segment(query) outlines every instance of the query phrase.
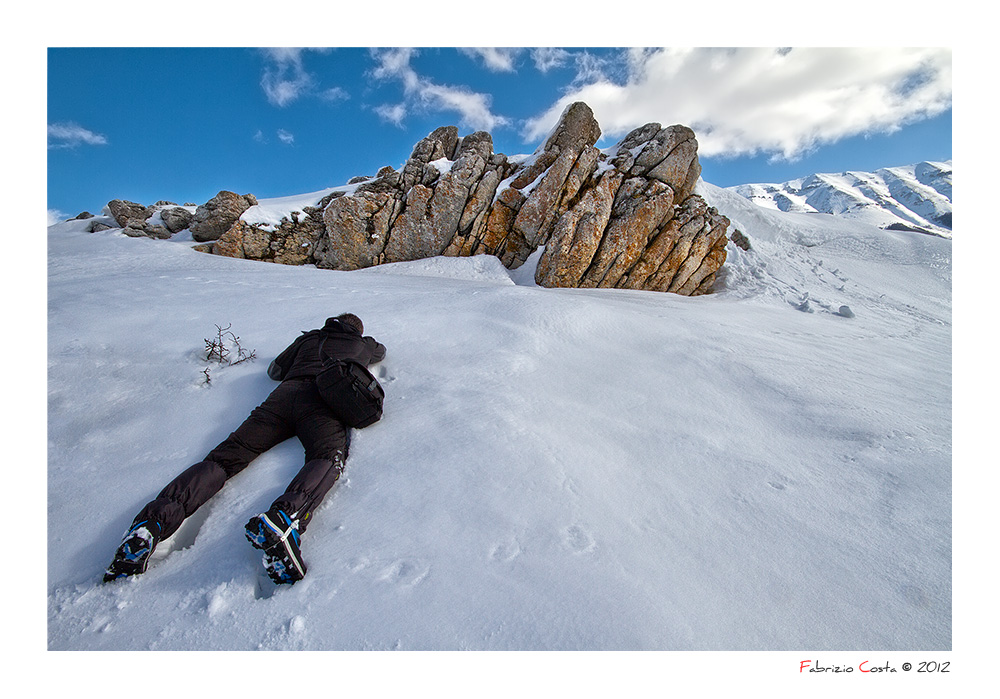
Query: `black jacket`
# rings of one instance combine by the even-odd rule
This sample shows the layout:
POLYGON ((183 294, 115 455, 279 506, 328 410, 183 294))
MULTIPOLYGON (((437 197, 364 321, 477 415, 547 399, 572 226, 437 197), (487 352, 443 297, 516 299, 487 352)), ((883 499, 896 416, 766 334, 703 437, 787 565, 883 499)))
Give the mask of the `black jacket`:
POLYGON ((268 368, 268 376, 272 379, 278 381, 304 377, 315 377, 321 369, 320 344, 324 358, 353 359, 365 365, 377 363, 385 357, 386 347, 371 337, 363 336, 353 327, 334 318, 329 318, 323 328, 304 332, 288 347, 277 356, 268 368))

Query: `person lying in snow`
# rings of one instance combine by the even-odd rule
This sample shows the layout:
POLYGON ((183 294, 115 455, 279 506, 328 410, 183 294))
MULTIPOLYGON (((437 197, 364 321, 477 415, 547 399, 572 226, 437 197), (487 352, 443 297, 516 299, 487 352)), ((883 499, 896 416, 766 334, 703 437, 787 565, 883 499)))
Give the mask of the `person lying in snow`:
POLYGON ((373 338, 364 336, 363 322, 355 315, 347 313, 327 319, 323 327, 303 333, 270 364, 267 376, 281 383, 228 438, 208 453, 204 460, 186 469, 141 510, 126 533, 104 577, 105 583, 145 572, 149 558, 158 543, 170 537, 186 519, 221 489, 227 480, 246 468, 257 456, 294 435, 300 439, 305 451, 305 464, 267 511, 251 518, 244 530, 252 546, 263 550, 264 569, 275 583, 293 583, 303 578, 307 570, 300 553, 299 536, 305 531, 313 512, 344 471, 350 440, 350 431, 332 412, 320 396, 314 380, 326 358, 355 360, 367 366, 383 360, 387 349, 373 338))

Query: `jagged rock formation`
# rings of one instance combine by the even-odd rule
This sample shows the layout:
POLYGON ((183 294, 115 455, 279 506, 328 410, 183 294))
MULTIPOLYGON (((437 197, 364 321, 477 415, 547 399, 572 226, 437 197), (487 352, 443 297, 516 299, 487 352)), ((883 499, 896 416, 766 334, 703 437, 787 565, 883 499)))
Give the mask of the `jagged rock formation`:
POLYGON ((690 295, 708 292, 725 258, 727 220, 692 192, 700 174, 695 136, 688 127, 648 124, 628 134, 617 146, 603 153, 594 146, 602 132, 587 104, 570 105, 549 138, 530 158, 516 163, 493 151, 491 135, 482 131, 460 138, 454 126, 441 127, 419 142, 400 171, 386 167, 351 193, 336 192, 322 210, 323 230, 316 229, 314 212, 296 226, 284 223, 276 232, 241 223, 228 231, 215 246, 214 253, 282 261, 282 250, 312 250, 312 260, 321 268, 348 270, 439 255, 462 256, 491 253, 512 269, 524 263, 532 252, 544 246, 535 279, 542 286, 649 289, 690 295))
MULTIPOLYGON (((602 151, 594 146, 602 134, 590 108, 580 101, 569 106, 548 138, 530 157, 513 160, 494 152, 491 134, 482 131, 460 137, 455 126, 440 127, 419 142, 400 171, 387 166, 352 188, 340 188, 312 207, 288 215, 277 225, 240 217, 257 202, 253 196, 222 192, 195 212, 188 225, 196 242, 215 241, 205 248, 216 254, 288 264, 314 264, 322 269, 350 270, 435 256, 496 255, 507 268, 516 268, 542 247, 534 279, 547 287, 608 287, 668 291, 686 295, 707 294, 726 258, 728 221, 693 191, 701 171, 694 132, 685 126, 650 123, 634 130, 615 146, 602 151)), ((123 228, 150 218, 144 208, 123 201, 111 211, 123 228)), ((152 235, 148 221, 140 230, 152 235)), ((168 216, 159 216, 166 227, 168 216)))

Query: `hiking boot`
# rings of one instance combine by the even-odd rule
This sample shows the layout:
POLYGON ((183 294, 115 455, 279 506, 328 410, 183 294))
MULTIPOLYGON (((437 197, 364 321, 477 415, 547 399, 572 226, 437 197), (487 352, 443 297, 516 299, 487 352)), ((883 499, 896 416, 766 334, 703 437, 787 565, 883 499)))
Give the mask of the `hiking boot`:
POLYGON ((288 515, 281 509, 273 507, 266 512, 252 517, 245 527, 245 536, 255 548, 267 550, 288 539, 292 539, 297 547, 299 538, 298 525, 298 520, 288 515))
POLYGON ((297 546, 283 546, 279 545, 264 552, 263 559, 263 566, 270 579, 277 584, 292 584, 304 578, 307 570, 297 546))
POLYGON ((133 525, 124 535, 122 542, 116 551, 114 558, 107 570, 103 579, 107 582, 144 573, 147 568, 149 558, 158 543, 159 525, 145 521, 133 525))
POLYGON ((302 579, 306 572, 306 566, 301 556, 298 521, 278 508, 272 508, 266 512, 258 515, 250 519, 245 528, 246 537, 254 547, 264 551, 263 563, 266 571, 271 579, 278 584, 290 584, 302 579))

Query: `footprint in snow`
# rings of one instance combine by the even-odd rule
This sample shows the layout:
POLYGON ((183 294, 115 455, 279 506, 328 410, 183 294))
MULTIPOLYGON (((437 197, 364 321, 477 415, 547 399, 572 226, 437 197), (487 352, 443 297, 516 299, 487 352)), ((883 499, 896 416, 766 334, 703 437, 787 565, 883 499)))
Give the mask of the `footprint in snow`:
POLYGON ((357 573, 368 567, 371 563, 367 557, 354 557, 346 564, 348 569, 352 573, 357 573))
POLYGON ((402 559, 392 563, 382 571, 379 579, 383 581, 407 588, 415 586, 424 580, 429 573, 429 566, 422 562, 402 559))
POLYGON ((494 561, 505 562, 511 561, 521 554, 521 550, 520 545, 516 538, 512 538, 507 541, 502 541, 495 544, 490 551, 489 558, 494 561))
POLYGON ((596 542, 587 530, 578 525, 572 525, 562 530, 563 543, 574 553, 591 553, 596 547, 596 542))

